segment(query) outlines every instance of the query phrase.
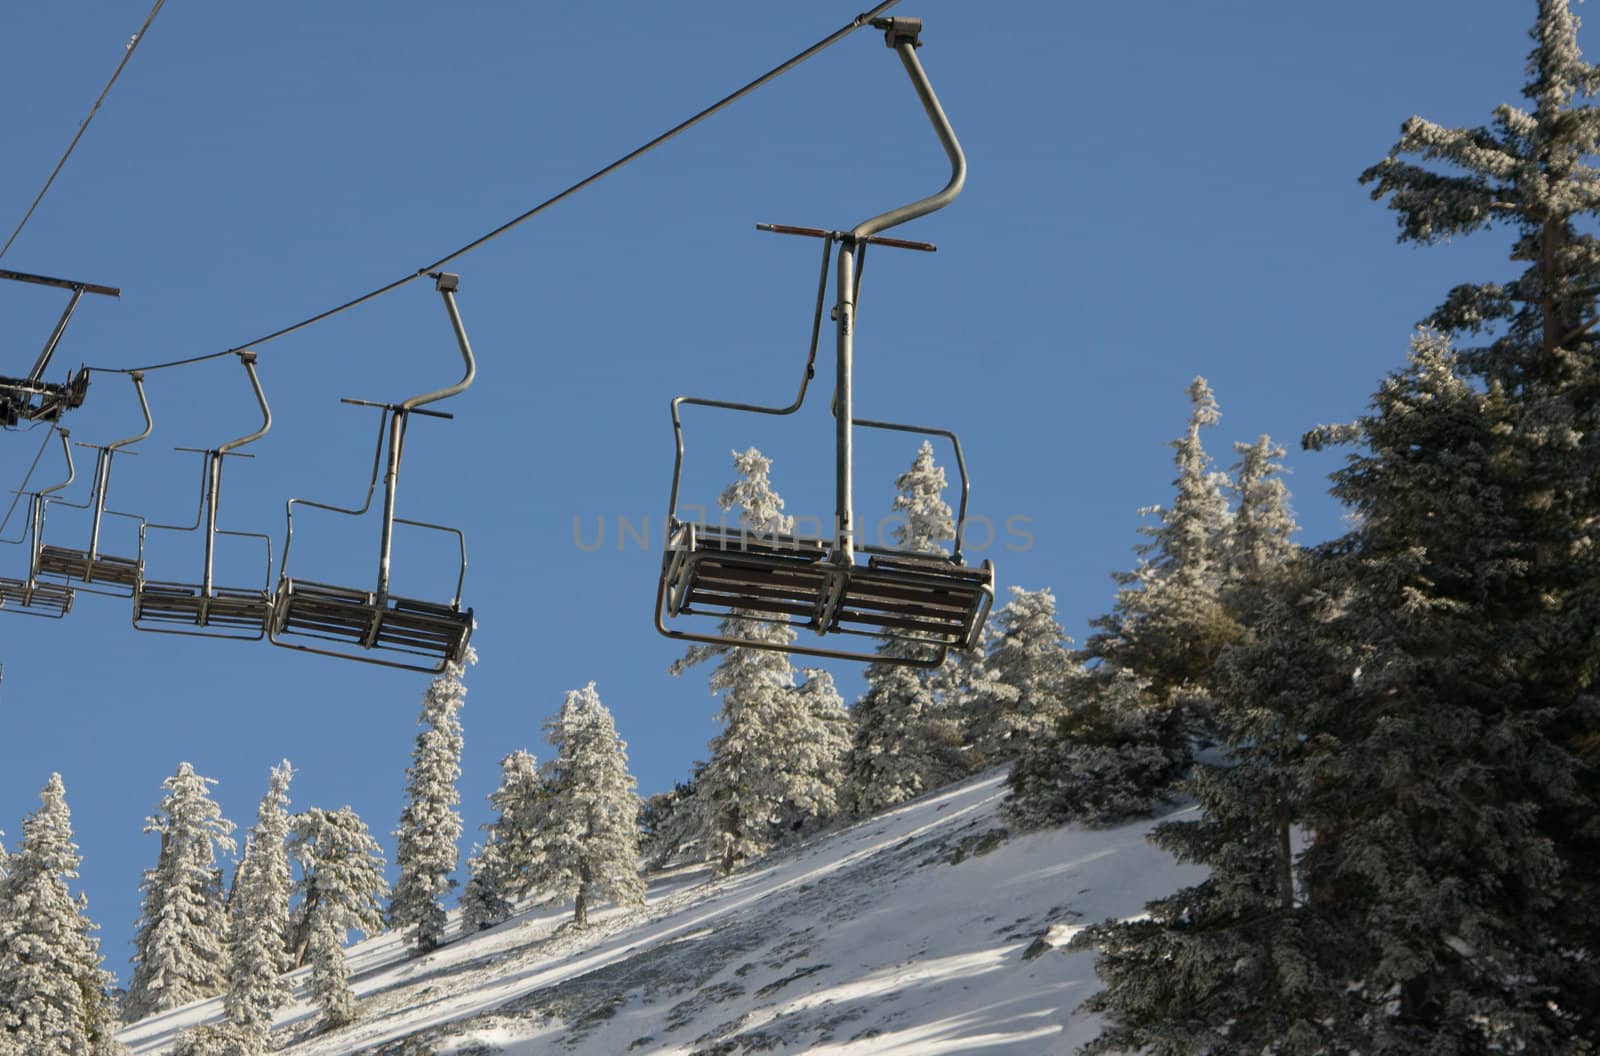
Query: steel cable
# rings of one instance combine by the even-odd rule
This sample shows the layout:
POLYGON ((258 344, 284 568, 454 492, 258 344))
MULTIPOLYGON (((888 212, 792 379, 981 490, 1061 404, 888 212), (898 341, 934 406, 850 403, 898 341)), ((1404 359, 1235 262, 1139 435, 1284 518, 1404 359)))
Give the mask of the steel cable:
POLYGON ((125 47, 124 55, 67 147, 57 162, 53 170, 19 222, 0 250, 0 257, 4 256, 29 220, 57 177, 126 66, 166 1, 156 0, 141 27, 125 47))
POLYGON ((489 242, 634 161, 809 59, 870 22, 900 0, 885 0, 869 11, 858 15, 847 24, 748 83, 635 149, 490 231, 431 263, 395 280, 352 299, 258 338, 221 351, 135 367, 90 367, 86 369, 103 373, 130 373, 136 370, 153 371, 189 365, 230 356, 288 335, 378 298, 429 274, 489 242))

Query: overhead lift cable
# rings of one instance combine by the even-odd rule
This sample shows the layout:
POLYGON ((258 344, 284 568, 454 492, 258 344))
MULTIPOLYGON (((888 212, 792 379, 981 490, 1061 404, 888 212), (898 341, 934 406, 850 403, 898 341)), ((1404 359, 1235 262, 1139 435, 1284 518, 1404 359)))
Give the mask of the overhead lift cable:
POLYGON ((156 0, 140 28, 125 47, 123 56, 77 131, 27 210, 0 250, 0 257, 4 256, 29 220, 61 171, 91 122, 130 60, 136 48, 143 39, 166 0, 156 0))
POLYGON ((630 152, 474 240, 411 273, 336 306, 252 340, 221 351, 136 367, 89 367, 91 371, 106 373, 131 373, 136 370, 153 371, 189 365, 234 355, 296 332, 385 295, 418 279, 436 274, 446 265, 500 236, 627 165, 729 106, 875 20, 900 0, 885 0, 869 11, 855 17, 847 24, 738 89, 630 152))

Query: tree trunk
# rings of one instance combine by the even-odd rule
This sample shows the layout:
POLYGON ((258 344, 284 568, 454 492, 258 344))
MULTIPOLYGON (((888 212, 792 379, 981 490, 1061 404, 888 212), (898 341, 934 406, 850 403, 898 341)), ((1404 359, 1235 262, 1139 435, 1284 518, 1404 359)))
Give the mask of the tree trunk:
POLYGON ((1291 909, 1294 904, 1294 887, 1290 813, 1287 797, 1281 794, 1276 797, 1274 808, 1274 825, 1276 841, 1276 877, 1279 906, 1284 909, 1291 909))

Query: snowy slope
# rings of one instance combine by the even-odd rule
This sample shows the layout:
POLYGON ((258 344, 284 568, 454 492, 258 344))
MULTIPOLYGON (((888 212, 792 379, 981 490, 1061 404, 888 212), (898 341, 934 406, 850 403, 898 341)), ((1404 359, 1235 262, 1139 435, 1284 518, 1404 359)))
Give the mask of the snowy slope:
MULTIPOLYGON (((1060 943, 1074 924, 1136 914, 1148 900, 1200 879, 1200 870, 1178 865, 1143 840, 1153 821, 1100 832, 1071 828, 1000 840, 1003 774, 996 771, 805 844, 721 882, 693 869, 653 879, 646 908, 593 914, 586 930, 566 928, 567 912, 534 911, 413 960, 391 934, 351 947, 352 984, 361 1001, 359 1022, 330 1035, 311 1034, 315 1012, 303 1002, 282 1010, 274 1040, 293 1056, 344 1056, 359 1053, 452 1056, 549 1053, 601 1056, 635 1053, 733 1056, 745 1052, 854 1054, 1067 1053, 1096 1032, 1092 1019, 1072 1012, 1096 987, 1090 955, 1053 949, 1023 957, 1036 938, 1060 943)), ((214 999, 130 1025, 120 1036, 138 1055, 167 1052, 175 1032, 191 1024, 221 1020, 220 1002, 214 999)))

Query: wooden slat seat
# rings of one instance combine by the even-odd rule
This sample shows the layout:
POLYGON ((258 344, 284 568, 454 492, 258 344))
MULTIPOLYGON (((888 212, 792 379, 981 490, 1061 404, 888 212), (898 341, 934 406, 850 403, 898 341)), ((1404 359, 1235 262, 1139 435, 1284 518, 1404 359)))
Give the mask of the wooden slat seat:
POLYGON ((266 592, 258 589, 214 588, 208 597, 200 585, 163 582, 145 582, 134 593, 134 624, 141 627, 146 622, 204 628, 230 636, 230 632, 242 632, 236 636, 257 638, 264 637, 272 611, 272 599, 266 592))
POLYGON ((271 623, 273 638, 298 635, 368 648, 386 649, 435 658, 441 662, 463 663, 473 627, 473 612, 446 605, 395 596, 380 599, 374 592, 286 578, 281 581, 271 623))
POLYGON ((741 535, 736 532, 684 524, 675 535, 662 564, 668 615, 754 616, 805 626, 819 634, 838 633, 887 636, 921 640, 936 646, 968 648, 976 644, 993 600, 993 566, 967 567, 945 557, 873 554, 862 564, 835 562, 830 545, 816 539, 741 535))
POLYGON ((30 585, 29 580, 0 577, 0 609, 5 609, 58 618, 71 611, 74 596, 71 588, 55 583, 34 582, 30 585))
POLYGON ((142 572, 141 560, 98 554, 92 561, 86 551, 46 545, 40 550, 39 567, 42 572, 88 583, 102 583, 131 588, 135 586, 142 572))

